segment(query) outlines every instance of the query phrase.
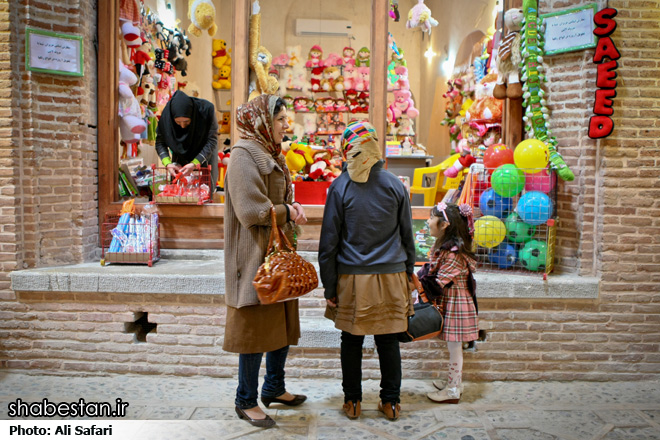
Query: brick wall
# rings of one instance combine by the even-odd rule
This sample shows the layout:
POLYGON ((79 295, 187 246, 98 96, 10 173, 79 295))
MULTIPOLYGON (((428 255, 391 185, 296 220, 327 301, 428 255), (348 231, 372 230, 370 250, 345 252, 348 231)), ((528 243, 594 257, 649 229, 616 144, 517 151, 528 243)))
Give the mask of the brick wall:
MULTIPOLYGON (((575 182, 559 184, 558 271, 600 276, 601 294, 596 300, 518 299, 481 299, 481 327, 489 331, 489 338, 476 353, 465 353, 465 377, 470 380, 575 380, 632 380, 656 378, 660 368, 660 127, 659 82, 660 1, 609 1, 619 12, 613 38, 622 56, 619 61, 614 134, 601 141, 587 138, 587 122, 592 113, 596 70, 592 62, 593 50, 546 58, 550 82, 548 99, 560 150, 576 174, 575 182)), ((12 137, 0 136, 0 161, 16 169, 3 172, 0 199, 3 221, 0 248, 2 269, 0 315, 0 364, 16 368, 48 368, 69 371, 92 371, 224 376, 234 375, 238 357, 221 351, 225 310, 220 297, 180 295, 112 295, 88 293, 19 293, 17 300, 9 289, 6 273, 18 264, 31 266, 81 261, 92 251, 96 233, 94 151, 94 116, 93 69, 88 63, 84 80, 67 80, 23 72, 23 62, 13 55, 11 77, 21 94, 10 95, 8 52, 19 53, 22 41, 13 34, 9 47, 0 44, 0 129, 12 137), (151 321, 158 324, 157 333, 148 335, 146 344, 136 344, 124 328, 140 312, 148 312, 151 321), (55 99, 70 95, 77 100, 71 121, 54 105, 55 99), (19 168, 30 177, 18 186, 19 168), (23 191, 25 204, 14 202, 17 191, 23 191), (56 165, 67 171, 47 174, 56 165), (82 242, 88 227, 93 240, 82 242), (39 118, 42 114, 54 116, 49 122, 39 118), (53 133, 67 137, 55 142, 53 133), (69 187, 70 193, 57 192, 69 187)), ((405 377, 425 377, 441 375, 448 359, 443 343, 423 342, 402 346, 405 377)), ((291 376, 339 376, 338 350, 293 348, 287 370, 291 376)), ((11 4, 9 16, 5 3, 0 0, 0 32, 8 33, 8 22, 22 23, 29 7, 31 17, 48 16, 46 9, 56 2, 11 4)), ((80 3, 83 18, 66 31, 83 34, 90 43, 94 32, 81 23, 94 23, 92 6, 80 3)), ((301 301, 304 317, 322 314, 321 292, 301 301)), ((378 377, 377 356, 371 351, 365 355, 365 377, 378 377)), ((543 12, 575 6, 575 1, 544 1, 543 12)), ((57 15, 75 18, 77 5, 57 15)))

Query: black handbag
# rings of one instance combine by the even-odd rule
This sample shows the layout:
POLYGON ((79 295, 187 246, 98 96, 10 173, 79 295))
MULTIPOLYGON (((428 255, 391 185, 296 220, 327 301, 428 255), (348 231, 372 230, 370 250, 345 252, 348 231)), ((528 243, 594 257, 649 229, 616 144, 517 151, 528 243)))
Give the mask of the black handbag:
MULTIPOLYGON (((414 304, 414 309, 415 315, 408 317, 408 331, 397 334, 400 342, 409 342, 428 339, 438 336, 442 332, 444 320, 442 312, 437 301, 428 299, 425 293, 424 288, 416 274, 412 275, 413 282, 419 293, 420 302, 414 304)), ((437 287, 442 290, 440 286, 437 287)))

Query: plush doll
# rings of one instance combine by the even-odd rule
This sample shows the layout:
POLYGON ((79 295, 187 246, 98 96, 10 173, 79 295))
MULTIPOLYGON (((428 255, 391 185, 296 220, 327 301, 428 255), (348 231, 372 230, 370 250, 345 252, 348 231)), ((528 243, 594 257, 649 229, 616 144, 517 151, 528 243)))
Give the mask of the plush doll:
POLYGON ((387 113, 387 119, 392 122, 396 122, 399 117, 404 114, 413 119, 418 116, 419 112, 414 106, 414 102, 412 99, 410 90, 399 90, 393 92, 395 100, 389 107, 387 113))
POLYGON ((355 59, 355 50, 351 47, 344 47, 342 54, 343 65, 348 66, 348 65, 352 65, 354 66, 356 62, 355 59))
POLYGON ((304 96, 299 96, 301 97, 296 97, 293 102, 294 107, 294 111, 298 113, 306 113, 310 111, 310 99, 304 96))
POLYGON ((317 129, 316 119, 316 115, 312 114, 305 114, 303 119, 304 125, 304 133, 307 134, 312 134, 316 133, 317 129))
POLYGON ((212 87, 215 89, 231 89, 231 67, 228 65, 223 65, 219 70, 218 74, 213 76, 214 81, 212 83, 212 87))
POLYGON ((335 99, 335 111, 340 112, 347 112, 348 108, 346 99, 342 98, 339 98, 335 99))
POLYGON ((248 101, 253 99, 261 94, 275 94, 279 89, 279 83, 277 79, 269 75, 269 71, 271 66, 272 56, 268 49, 260 45, 260 24, 261 20, 259 1, 253 3, 252 13, 250 20, 249 55, 249 65, 251 69, 251 77, 249 89, 250 92, 248 101))
POLYGON ((301 48, 300 44, 295 46, 287 46, 286 51, 288 57, 287 66, 293 67, 300 64, 301 56, 301 48))
POLYGON ((273 66, 282 67, 287 66, 289 59, 287 54, 285 53, 281 53, 281 54, 273 58, 272 63, 273 66))
POLYGON ((330 53, 326 59, 322 63, 324 67, 335 66, 341 66, 344 64, 343 60, 338 54, 334 53, 330 53))
POLYGON ((484 119, 491 120, 501 120, 502 116, 502 108, 503 104, 501 100, 498 100, 493 97, 493 91, 497 78, 497 74, 489 74, 482 79, 477 86, 475 93, 475 101, 466 112, 466 118, 468 121, 484 119))
POLYGON ((355 80, 354 87, 357 91, 365 91, 369 90, 370 80, 370 76, 369 78, 370 71, 369 67, 364 66, 357 68, 357 75, 355 80))
POLYGON ((175 69, 180 72, 182 76, 187 76, 186 68, 187 70, 187 61, 183 55, 184 53, 185 41, 182 34, 177 33, 173 35, 168 48, 169 53, 168 56, 168 60, 175 69))
POLYGON ((399 126, 397 131, 397 135, 399 135, 414 136, 415 134, 413 120, 412 120, 408 118, 400 118, 399 121, 399 126))
POLYGON ((311 78, 310 82, 311 86, 311 90, 315 92, 323 90, 321 84, 324 68, 322 67, 314 67, 311 71, 311 78))
POLYGON ((444 175, 448 177, 453 178, 457 177, 459 172, 476 162, 476 160, 471 154, 471 150, 466 140, 462 139, 458 144, 456 151, 460 156, 454 163, 451 167, 444 171, 444 175))
POLYGON ((359 107, 358 112, 361 113, 368 113, 369 111, 369 94, 366 92, 360 92, 358 96, 358 101, 359 107))
POLYGON ((307 80, 307 73, 302 63, 298 63, 297 65, 291 68, 292 72, 292 89, 296 90, 300 90, 304 93, 308 93, 311 89, 311 82, 307 80))
POLYGON ((294 108, 294 99, 291 95, 287 94, 283 96, 282 97, 282 98, 285 103, 288 110, 293 110, 294 108))
POLYGON ((222 134, 226 134, 230 133, 230 126, 231 116, 230 112, 222 112, 222 117, 219 122, 219 133, 222 134))
POLYGON ((359 111, 358 94, 355 90, 351 89, 346 91, 345 95, 348 102, 349 111, 352 113, 356 113, 359 111))
POLYGON ((343 82, 345 90, 354 90, 357 77, 357 68, 352 64, 346 64, 343 70, 343 76, 344 80, 343 82))
POLYGON ((399 66, 394 69, 397 76, 396 88, 400 90, 409 90, 408 69, 404 66, 399 66))
POLYGON ((142 43, 133 55, 132 60, 135 64, 136 72, 139 78, 142 74, 143 70, 143 66, 149 63, 152 59, 150 53, 152 49, 152 45, 148 40, 142 39, 142 43))
POLYGON ((398 54, 396 51, 392 53, 391 58, 391 62, 395 63, 394 64, 394 67, 400 66, 407 67, 407 63, 404 57, 404 51, 401 47, 397 47, 398 51, 398 54))
POLYGON ((298 149, 299 143, 291 143, 289 150, 286 154, 285 159, 287 166, 292 174, 298 173, 300 171, 304 169, 307 163, 305 159, 303 151, 298 149))
POLYGON ((120 120, 119 126, 121 140, 127 144, 139 142, 141 133, 146 130, 147 124, 143 118, 139 103, 131 89, 137 82, 137 78, 133 72, 129 69, 120 61, 119 64, 119 99, 118 104, 120 120))
POLYGON ((212 48, 213 66, 219 69, 225 65, 231 66, 231 49, 227 49, 227 44, 225 40, 219 39, 212 39, 212 48))
POLYGON ((319 113, 325 112, 324 107, 324 98, 317 98, 314 102, 314 107, 316 112, 319 113))
POLYGON ((398 1, 396 0, 392 0, 390 3, 391 8, 389 12, 389 16, 396 22, 399 22, 400 18, 400 14, 398 8, 398 1))
POLYGON ((320 83, 321 89, 327 92, 336 91, 341 92, 344 88, 344 81, 339 68, 333 66, 329 66, 324 68, 322 75, 322 79, 320 83))
POLYGON ((326 169, 329 165, 329 161, 325 157, 325 152, 321 152, 314 155, 314 163, 310 167, 309 177, 315 180, 322 180, 324 173, 326 169))
POLYGON ((331 97, 326 97, 324 98, 323 99, 323 111, 326 112, 336 112, 335 99, 331 97))
POLYGON ((319 45, 314 45, 310 50, 308 55, 308 59, 305 65, 308 68, 312 68, 323 67, 322 59, 323 51, 319 45))
POLYGON ((202 31, 206 30, 211 37, 215 35, 217 28, 215 21, 216 12, 212 0, 188 0, 189 5, 188 14, 188 18, 192 21, 188 29, 188 33, 198 37, 202 36, 202 31))
POLYGON ((358 67, 364 66, 369 67, 370 65, 370 50, 366 47, 362 47, 358 52, 356 59, 355 65, 358 67))
POLYGON ((411 29, 419 26, 423 32, 427 32, 430 36, 431 32, 431 28, 438 25, 438 21, 431 16, 431 10, 424 4, 424 0, 418 0, 418 4, 411 8, 408 14, 408 20, 406 23, 406 28, 411 29))
POLYGON ((522 9, 513 8, 506 11, 504 18, 505 25, 508 30, 508 34, 503 38, 496 56, 496 61, 498 73, 497 84, 493 91, 493 96, 498 99, 518 99, 522 98, 523 92, 519 77, 519 67, 522 60, 521 51, 521 36, 519 31, 521 30, 524 18, 522 9))

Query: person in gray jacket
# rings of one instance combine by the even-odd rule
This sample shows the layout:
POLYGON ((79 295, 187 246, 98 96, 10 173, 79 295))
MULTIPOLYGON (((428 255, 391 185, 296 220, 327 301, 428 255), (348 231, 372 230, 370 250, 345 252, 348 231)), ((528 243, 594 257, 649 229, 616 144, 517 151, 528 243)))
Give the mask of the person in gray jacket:
POLYGON ((342 136, 342 148, 347 161, 343 172, 330 186, 325 207, 319 249, 320 272, 327 302, 326 317, 334 319, 336 328, 341 329, 341 357, 345 413, 351 419, 359 417, 362 397, 361 382, 362 347, 365 335, 375 335, 381 371, 381 387, 379 409, 389 420, 396 420, 400 413, 401 362, 398 340, 396 334, 407 330, 407 317, 413 314, 410 279, 414 269, 415 253, 409 197, 403 183, 385 168, 375 130, 368 122, 354 122, 348 125, 342 136))

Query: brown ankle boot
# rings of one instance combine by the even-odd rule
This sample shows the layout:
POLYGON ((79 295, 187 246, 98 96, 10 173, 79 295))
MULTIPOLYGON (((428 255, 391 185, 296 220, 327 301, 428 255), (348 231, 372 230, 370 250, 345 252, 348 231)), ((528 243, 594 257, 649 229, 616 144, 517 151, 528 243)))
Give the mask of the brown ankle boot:
POLYGON ((401 408, 398 403, 390 402, 385 403, 381 401, 378 406, 378 410, 383 413, 389 420, 394 421, 398 419, 400 415, 401 408))
POLYGON ((361 411, 361 405, 359 400, 357 401, 349 401, 343 405, 343 410, 349 419, 356 419, 360 417, 361 411))

